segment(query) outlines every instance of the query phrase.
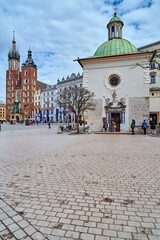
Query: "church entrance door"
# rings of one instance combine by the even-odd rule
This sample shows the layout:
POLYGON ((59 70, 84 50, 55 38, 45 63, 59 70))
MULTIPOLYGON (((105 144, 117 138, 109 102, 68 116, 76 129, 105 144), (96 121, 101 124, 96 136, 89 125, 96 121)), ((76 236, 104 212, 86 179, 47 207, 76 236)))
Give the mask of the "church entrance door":
POLYGON ((120 113, 118 112, 112 112, 111 115, 111 124, 112 126, 112 122, 113 120, 116 124, 116 132, 120 132, 120 113))
POLYGON ((17 114, 16 119, 16 121, 19 122, 19 116, 17 114))

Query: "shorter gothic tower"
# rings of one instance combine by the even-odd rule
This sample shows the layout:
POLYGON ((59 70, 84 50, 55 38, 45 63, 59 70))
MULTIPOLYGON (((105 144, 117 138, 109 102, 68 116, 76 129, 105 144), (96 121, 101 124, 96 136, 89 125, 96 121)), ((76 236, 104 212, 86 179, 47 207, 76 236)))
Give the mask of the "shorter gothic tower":
POLYGON ((22 102, 24 118, 32 117, 32 113, 34 109, 34 94, 37 89, 37 67, 32 58, 32 52, 29 48, 28 52, 28 56, 26 60, 22 65, 21 72, 21 84, 22 90, 23 102, 22 102))

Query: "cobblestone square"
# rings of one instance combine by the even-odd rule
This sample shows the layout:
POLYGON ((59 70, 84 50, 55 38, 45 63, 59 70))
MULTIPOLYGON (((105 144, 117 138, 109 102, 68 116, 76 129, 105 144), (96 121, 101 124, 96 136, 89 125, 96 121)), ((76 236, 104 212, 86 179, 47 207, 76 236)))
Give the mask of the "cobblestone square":
POLYGON ((121 239, 156 240, 160 239, 160 138, 156 138, 142 135, 111 135, 81 134, 79 135, 57 134, 57 126, 52 126, 51 130, 45 126, 23 127, 13 127, 0 133, 0 239, 26 239, 39 240, 44 239, 63 240, 68 239, 73 240, 110 240, 121 239))

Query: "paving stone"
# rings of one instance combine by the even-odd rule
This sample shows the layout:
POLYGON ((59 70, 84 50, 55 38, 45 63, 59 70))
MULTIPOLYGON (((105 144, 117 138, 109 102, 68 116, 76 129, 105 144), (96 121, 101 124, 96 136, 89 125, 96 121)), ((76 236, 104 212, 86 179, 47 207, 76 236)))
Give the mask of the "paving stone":
POLYGON ((26 234, 23 230, 19 229, 18 231, 14 232, 15 237, 18 239, 25 239, 23 238, 27 235, 26 234))
POLYGON ((30 225, 26 227, 25 226, 24 231, 29 235, 31 235, 36 232, 36 229, 30 225))
POLYGON ((20 229, 20 227, 16 224, 14 223, 8 226, 8 227, 11 232, 14 232, 20 229))
POLYGON ((37 232, 33 234, 32 237, 34 240, 44 240, 45 238, 41 233, 37 232))
POLYGON ((112 230, 103 230, 103 235, 109 236, 112 237, 116 237, 117 236, 117 232, 112 230))
POLYGON ((64 236, 66 232, 65 230, 55 229, 52 231, 52 235, 59 236, 64 236))
POLYGON ((94 240, 94 235, 83 233, 80 235, 80 239, 83 240, 94 240))
POLYGON ((78 232, 71 231, 67 231, 65 235, 65 237, 70 238, 79 239, 79 237, 80 233, 78 232))

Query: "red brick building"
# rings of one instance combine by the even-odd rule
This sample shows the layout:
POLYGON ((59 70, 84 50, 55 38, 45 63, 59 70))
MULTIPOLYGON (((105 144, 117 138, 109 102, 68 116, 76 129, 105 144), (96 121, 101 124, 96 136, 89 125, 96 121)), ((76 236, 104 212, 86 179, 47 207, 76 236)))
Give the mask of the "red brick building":
POLYGON ((18 121, 22 119, 25 119, 31 117, 32 119, 32 113, 34 109, 34 94, 37 88, 37 67, 32 58, 32 53, 30 49, 28 51, 28 56, 26 61, 22 64, 21 71, 20 70, 20 55, 17 49, 16 48, 15 33, 13 31, 13 36, 12 47, 9 52, 8 55, 8 69, 6 72, 6 120, 8 121, 13 119, 18 121), (18 109, 17 106, 15 111, 15 108, 15 101, 19 103, 18 109))

